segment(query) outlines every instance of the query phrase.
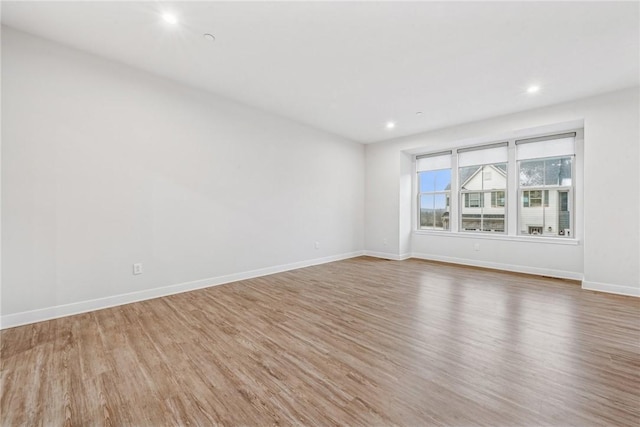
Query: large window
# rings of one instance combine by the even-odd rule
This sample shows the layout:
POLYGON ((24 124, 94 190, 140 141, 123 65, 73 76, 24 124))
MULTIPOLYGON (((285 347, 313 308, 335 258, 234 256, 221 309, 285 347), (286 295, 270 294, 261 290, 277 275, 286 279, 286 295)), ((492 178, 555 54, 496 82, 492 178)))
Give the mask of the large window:
POLYGON ((444 152, 417 158, 418 174, 418 228, 430 230, 449 230, 450 226, 449 218, 451 183, 451 152, 444 152))
POLYGON ((539 138, 516 141, 519 176, 519 196, 518 233, 526 235, 557 236, 571 237, 573 220, 572 209, 574 188, 573 169, 575 150, 573 134, 539 138))
POLYGON ((417 156, 417 229, 422 230, 446 230, 455 232, 556 237, 575 237, 575 199, 576 163, 575 132, 498 143, 481 146, 467 147, 439 153, 417 156))
POLYGON ((507 173, 508 143, 502 143, 481 147, 458 150, 459 178, 459 191, 461 199, 460 208, 460 231, 469 231, 499 233, 505 233, 507 173))

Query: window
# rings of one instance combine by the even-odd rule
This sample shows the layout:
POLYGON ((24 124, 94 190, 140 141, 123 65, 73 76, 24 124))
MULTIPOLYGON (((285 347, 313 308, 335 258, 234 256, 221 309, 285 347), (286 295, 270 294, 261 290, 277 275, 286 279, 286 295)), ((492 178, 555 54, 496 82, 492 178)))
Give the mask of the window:
POLYGON ((446 152, 432 155, 417 157, 418 206, 418 228, 429 230, 449 230, 450 226, 449 218, 451 183, 451 152, 446 152))
POLYGON ((549 206, 549 190, 533 190, 531 191, 527 190, 523 192, 523 198, 522 196, 523 203, 523 207, 538 207, 542 206, 547 207, 549 206))
POLYGON ((484 207, 483 198, 483 193, 466 193, 464 194, 465 202, 465 207, 469 208, 469 207, 473 208, 474 207, 484 207))
POLYGON ((458 232, 555 237, 575 237, 575 222, 576 132, 517 140, 474 147, 468 147, 416 157, 417 173, 417 230, 444 230, 458 232))
POLYGON ((573 221, 570 206, 574 190, 573 177, 573 167, 575 154, 574 135, 570 134, 551 137, 516 141, 519 176, 519 189, 521 202, 519 207, 518 224, 519 234, 550 236, 571 236, 571 229, 573 221))
POLYGON ((491 193, 491 206, 492 208, 499 207, 505 207, 505 192, 503 191, 495 191, 491 193))
POLYGON ((475 231, 497 233, 504 233, 505 231, 507 172, 507 162, 508 150, 507 143, 502 143, 481 147, 458 150, 459 176, 459 190, 461 198, 460 221, 460 231, 475 231))

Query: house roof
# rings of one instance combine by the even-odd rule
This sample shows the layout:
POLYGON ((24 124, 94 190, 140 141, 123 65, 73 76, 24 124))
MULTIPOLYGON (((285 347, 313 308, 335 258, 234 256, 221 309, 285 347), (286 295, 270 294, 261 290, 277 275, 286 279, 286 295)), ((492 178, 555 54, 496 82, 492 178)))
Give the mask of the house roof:
POLYGON ((476 170, 467 178, 464 180, 461 186, 462 190, 484 167, 488 167, 496 171, 500 174, 506 178, 506 164, 498 164, 494 165, 484 165, 478 166, 476 170))

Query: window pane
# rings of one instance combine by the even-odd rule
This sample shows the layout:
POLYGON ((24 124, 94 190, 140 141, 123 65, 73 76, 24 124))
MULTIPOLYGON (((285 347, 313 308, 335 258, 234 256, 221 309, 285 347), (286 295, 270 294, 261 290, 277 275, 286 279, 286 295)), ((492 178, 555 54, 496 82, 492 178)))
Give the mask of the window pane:
POLYGON ((464 190, 478 190, 501 189, 506 189, 506 174, 507 168, 506 163, 500 163, 500 164, 466 167, 460 168, 460 188, 464 190))
POLYGON ((530 234, 534 235, 541 234, 544 229, 545 210, 542 205, 541 195, 541 191, 523 191, 519 221, 521 234, 530 234))
POLYGON ((522 161, 520 164, 520 186, 540 186, 544 185, 544 160, 533 160, 531 161, 522 161))
POLYGON ((434 226, 435 209, 434 208, 434 195, 420 195, 420 228, 433 228, 434 226))
POLYGON ((481 214, 462 214, 461 221, 461 229, 468 231, 481 231, 481 214))
POLYGON ((506 172, 507 170, 506 163, 502 163, 500 164, 486 165, 483 167, 482 182, 482 189, 486 190, 497 189, 506 189, 506 172))
POLYGON ((504 207, 505 205, 505 192, 503 191, 495 191, 491 193, 491 206, 492 208, 499 207, 504 207))
POLYGON ((571 171, 572 157, 562 157, 564 158, 549 159, 545 161, 545 180, 544 184, 548 186, 571 186, 572 182, 571 171))
POLYGON ((482 204, 484 194, 480 193, 473 193, 470 195, 471 199, 470 205, 473 207, 483 207, 483 202, 482 204))
POLYGON ((561 159, 560 171, 559 175, 560 177, 560 181, 559 185, 564 186, 572 186, 572 163, 573 157, 566 157, 561 159))
POLYGON ((571 236, 571 214, 569 211, 569 191, 564 190, 548 189, 550 190, 523 191, 522 202, 522 208, 520 212, 519 234, 553 236, 571 236), (538 193, 542 193, 543 203, 539 204, 538 193), (530 206, 527 205, 526 201, 527 193, 530 198, 530 206))
POLYGON ((505 204, 506 191, 485 191, 483 192, 463 193, 461 205, 460 229, 464 231, 476 231, 505 233, 505 217, 506 213, 505 204))
POLYGON ((435 191, 435 183, 436 171, 426 171, 418 173, 419 181, 419 192, 430 192, 435 191))
POLYGON ((504 227, 505 222, 504 219, 505 218, 504 214, 495 214, 484 214, 483 217, 483 228, 482 226, 483 231, 496 232, 504 232, 505 228, 504 227))
POLYGON ((440 170, 435 172, 435 191, 441 191, 450 190, 451 178, 451 169, 440 170))
POLYGON ((443 194, 436 194, 434 197, 434 212, 435 214, 434 225, 436 229, 449 230, 449 218, 446 203, 447 199, 447 195, 443 194))
POLYGON ((482 190, 482 179, 474 179, 483 167, 479 166, 473 166, 471 167, 464 167, 459 169, 460 187, 461 189, 470 190, 482 190))
POLYGON ((558 235, 570 237, 571 235, 571 214, 569 210, 569 191, 557 191, 558 219, 558 235))
POLYGON ((550 159, 545 161, 545 177, 544 184, 547 185, 558 186, 560 182, 561 159, 550 159))
POLYGON ((542 191, 540 190, 536 190, 534 191, 529 191, 529 207, 538 207, 542 206, 542 191))

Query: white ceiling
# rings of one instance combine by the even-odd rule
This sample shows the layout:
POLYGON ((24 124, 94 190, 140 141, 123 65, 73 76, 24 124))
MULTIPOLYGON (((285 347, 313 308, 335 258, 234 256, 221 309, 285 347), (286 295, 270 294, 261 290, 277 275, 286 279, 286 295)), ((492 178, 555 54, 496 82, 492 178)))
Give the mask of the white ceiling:
POLYGON ((205 2, 2 2, 2 19, 4 24, 118 61, 285 116, 295 120, 361 142, 368 143, 578 98, 639 84, 640 66, 639 2, 205 2), (159 17, 164 10, 176 13, 180 23, 171 29, 159 17), (540 93, 528 95, 525 89, 533 83, 541 85, 540 93), (214 43, 205 41, 202 33, 213 33, 217 39, 214 43), (384 129, 388 119, 398 122, 395 130, 384 129))

